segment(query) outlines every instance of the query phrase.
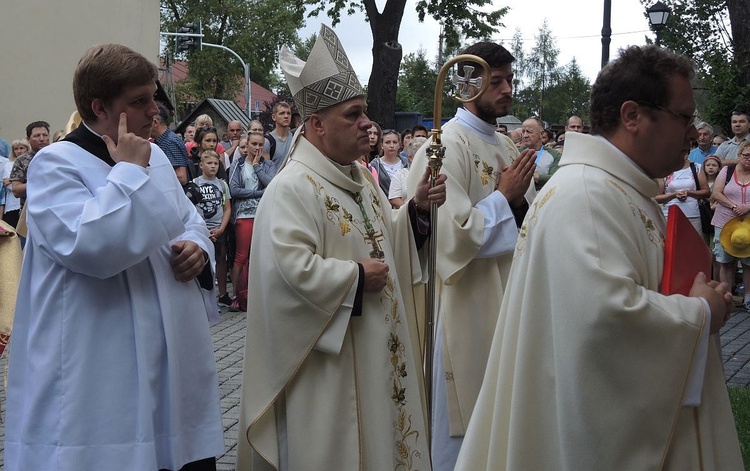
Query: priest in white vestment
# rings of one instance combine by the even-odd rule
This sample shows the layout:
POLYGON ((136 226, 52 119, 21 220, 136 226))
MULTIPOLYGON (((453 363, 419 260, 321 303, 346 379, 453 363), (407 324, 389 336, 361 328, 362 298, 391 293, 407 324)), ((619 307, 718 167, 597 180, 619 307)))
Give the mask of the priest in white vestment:
MULTIPOLYGON (((466 49, 463 53, 476 55, 485 60, 491 68, 491 80, 487 92, 476 101, 468 103, 443 127, 442 142, 446 149, 441 173, 447 176, 447 203, 440 208, 438 221, 437 280, 439 299, 433 368, 433 426, 432 453, 434 470, 452 471, 479 391, 505 286, 521 221, 535 195, 533 180, 535 155, 532 149, 520 154, 511 140, 495 130, 496 117, 507 115, 512 101, 513 56, 501 45, 489 42, 480 42, 466 49)), ((410 191, 418 185, 418 178, 427 164, 426 145, 414 157, 408 183, 410 191)), ((482 69, 476 69, 473 76, 482 76, 482 69)), ((459 63, 458 71, 463 73, 463 63, 459 63)))
POLYGON ((156 145, 147 141, 152 121, 158 111, 154 99, 157 68, 143 56, 124 46, 110 44, 92 47, 79 62, 74 78, 74 95, 83 123, 63 140, 42 149, 29 166, 27 185, 27 239, 17 304, 9 368, 4 458, 6 471, 68 471, 127 469, 150 471, 190 469, 204 471, 215 470, 215 457, 223 452, 223 435, 216 368, 208 316, 216 313, 211 264, 214 252, 204 222, 185 196, 168 159, 156 145))
POLYGON ((455 469, 462 471, 599 471, 688 470, 721 471, 744 469, 723 375, 720 352, 709 336, 717 334, 733 309, 728 285, 707 281, 706 274, 697 275, 688 296, 660 294, 663 267, 665 220, 654 198, 658 191, 656 180, 681 167, 692 140, 698 135, 694 125, 695 103, 690 81, 694 73, 690 60, 654 46, 632 46, 601 71, 592 89, 591 114, 593 136, 569 132, 559 169, 539 193, 522 226, 481 392, 455 469))
POLYGON ((249 276, 247 341, 243 377, 237 469, 299 471, 338 470, 357 471, 412 470, 430 471, 423 377, 412 286, 424 276, 418 252, 429 234, 429 201, 440 204, 445 198, 444 176, 430 190, 426 172, 412 200, 398 210, 392 210, 387 198, 367 170, 355 161, 369 150, 367 131, 373 124, 365 114, 364 93, 333 30, 323 25, 306 64, 283 48, 279 59, 304 120, 303 130, 298 131, 285 165, 266 189, 256 215, 250 265, 257 268, 249 276))

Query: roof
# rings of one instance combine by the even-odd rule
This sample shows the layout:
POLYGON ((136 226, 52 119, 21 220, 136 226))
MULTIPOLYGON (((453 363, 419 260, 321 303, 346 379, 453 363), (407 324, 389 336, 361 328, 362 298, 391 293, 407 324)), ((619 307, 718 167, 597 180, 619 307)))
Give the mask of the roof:
POLYGON ((225 128, 228 122, 236 120, 240 121, 246 130, 250 120, 246 114, 234 101, 208 98, 204 100, 194 107, 191 111, 176 127, 175 132, 182 133, 189 123, 194 122, 197 117, 202 114, 209 114, 214 121, 214 126, 220 129, 225 128))
MULTIPOLYGON (((276 95, 271 91, 251 80, 251 106, 254 115, 264 110, 264 104, 272 102, 276 95)), ((177 83, 187 78, 189 73, 189 63, 186 61, 175 61, 172 65, 173 82, 177 83)), ((242 89, 234 99, 234 100, 241 110, 245 110, 247 106, 245 95, 244 86, 242 89)), ((159 79, 165 83, 167 79, 167 73, 163 60, 159 72, 159 79)))

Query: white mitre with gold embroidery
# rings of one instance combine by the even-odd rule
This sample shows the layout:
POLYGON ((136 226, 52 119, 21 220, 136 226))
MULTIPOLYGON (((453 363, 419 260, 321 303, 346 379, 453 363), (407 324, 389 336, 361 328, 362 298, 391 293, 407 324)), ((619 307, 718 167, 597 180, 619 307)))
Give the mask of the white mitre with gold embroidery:
POLYGON ((300 60, 284 45, 280 51, 279 60, 280 64, 303 120, 307 119, 312 113, 328 107, 365 94, 361 85, 335 32, 323 23, 307 62, 300 60))

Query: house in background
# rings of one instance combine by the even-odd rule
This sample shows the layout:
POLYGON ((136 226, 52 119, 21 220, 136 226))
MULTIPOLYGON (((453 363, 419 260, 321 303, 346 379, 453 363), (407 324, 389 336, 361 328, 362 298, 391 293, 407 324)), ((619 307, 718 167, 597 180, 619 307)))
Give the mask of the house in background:
MULTIPOLYGON (((175 103, 176 111, 175 132, 182 133, 187 125, 199 115, 205 113, 210 115, 220 133, 224 132, 229 121, 236 119, 241 121, 246 129, 249 121, 246 110, 247 106, 244 87, 233 100, 206 99, 198 103, 175 103), (196 112, 203 109, 203 112, 196 112), (244 115, 244 120, 240 117, 244 115)), ((189 63, 185 61, 177 61, 169 67, 162 61, 159 70, 159 80, 168 89, 173 89, 174 85, 187 78, 189 73, 189 63)), ((252 115, 255 119, 265 108, 265 103, 273 101, 276 96, 273 92, 251 81, 251 101, 252 115)))
POLYGON ((229 100, 209 99, 204 100, 197 105, 180 121, 176 122, 174 132, 184 136, 185 128, 199 116, 203 114, 207 114, 212 118, 214 125, 217 129, 219 139, 223 133, 227 131, 227 126, 230 121, 236 120, 241 122, 245 131, 248 127, 250 120, 245 112, 233 101, 229 100))

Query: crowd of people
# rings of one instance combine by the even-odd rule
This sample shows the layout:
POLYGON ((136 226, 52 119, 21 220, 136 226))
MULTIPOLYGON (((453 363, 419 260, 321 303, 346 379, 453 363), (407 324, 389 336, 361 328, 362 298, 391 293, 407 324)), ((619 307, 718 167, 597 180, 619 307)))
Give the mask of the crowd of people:
MULTIPOLYGON (((115 43, 93 47, 79 60, 72 84, 77 111, 56 142, 44 120, 28 124, 25 138, 0 145, 4 175, 2 235, 19 233, 25 243, 17 297, 8 371, 5 470, 119 469, 211 471, 224 448, 218 381, 209 326, 219 315, 219 306, 248 312, 237 457, 237 470, 447 470, 743 469, 715 336, 733 310, 732 288, 738 262, 750 278, 750 228, 740 225, 750 210, 750 124, 744 111, 732 114, 732 137, 717 146, 712 127, 696 120, 691 61, 656 46, 631 46, 601 71, 592 89, 588 134, 581 118, 573 115, 557 135, 534 115, 513 131, 496 121, 511 110, 514 56, 498 43, 481 41, 463 50, 489 64, 490 85, 443 126, 440 138, 446 157, 436 178, 428 166, 429 131, 422 124, 402 130, 385 129, 368 118, 365 94, 334 31, 324 24, 306 62, 282 47, 279 59, 302 123, 293 125, 293 106, 283 101, 273 106, 271 132, 258 122, 229 121, 224 132, 205 114, 186 127, 184 138, 172 132, 170 108, 157 100, 156 67, 139 53, 115 43), (676 204, 713 247, 717 274, 696 274, 689 296, 660 294, 666 208, 676 204), (430 276, 436 281, 436 326, 425 323, 424 285, 430 276), (427 247, 434 242, 437 258, 428 265, 427 247), (427 335, 434 335, 433 350, 424 349, 427 335)), ((467 56, 457 66, 474 65, 476 76, 485 72, 467 56)), ((0 310, 0 346, 7 332, 0 310)))

